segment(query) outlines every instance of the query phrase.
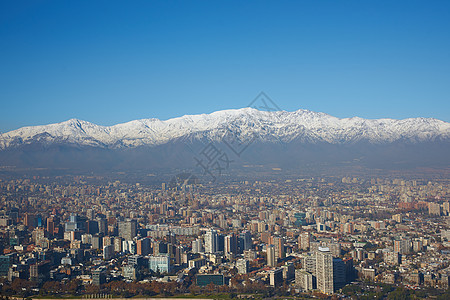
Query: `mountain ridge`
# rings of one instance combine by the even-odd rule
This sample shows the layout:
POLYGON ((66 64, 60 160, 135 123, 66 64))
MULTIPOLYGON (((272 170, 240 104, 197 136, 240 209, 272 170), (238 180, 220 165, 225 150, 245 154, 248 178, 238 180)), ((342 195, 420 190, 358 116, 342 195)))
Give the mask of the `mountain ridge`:
POLYGON ((63 122, 45 125, 23 127, 0 135, 0 150, 11 148, 34 143, 42 143, 47 144, 60 143, 107 148, 113 148, 162 145, 174 140, 182 139, 188 137, 213 141, 221 141, 225 132, 231 132, 241 139, 248 139, 252 134, 256 134, 264 142, 283 142, 288 143, 294 141, 309 143, 325 142, 332 144, 341 144, 365 141, 373 144, 390 143, 403 140, 411 143, 450 139, 450 123, 433 118, 411 118, 399 120, 386 118, 380 119, 364 119, 359 117, 345 118, 338 118, 325 113, 300 109, 293 112, 282 111, 270 112, 258 110, 251 108, 242 108, 218 111, 208 114, 186 115, 166 120, 161 120, 154 118, 134 120, 110 126, 103 126, 75 118, 63 122))

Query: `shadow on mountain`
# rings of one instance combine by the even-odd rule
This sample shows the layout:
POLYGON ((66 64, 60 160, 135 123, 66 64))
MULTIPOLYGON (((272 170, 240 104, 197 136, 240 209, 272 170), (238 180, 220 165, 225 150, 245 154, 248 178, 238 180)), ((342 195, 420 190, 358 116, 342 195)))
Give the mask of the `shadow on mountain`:
MULTIPOLYGON (((399 142, 383 144, 372 144, 364 142, 337 145, 324 143, 317 144, 293 142, 288 144, 276 143, 252 143, 239 156, 223 143, 214 143, 215 148, 225 154, 231 162, 229 167, 239 169, 246 165, 259 165, 293 171, 300 168, 319 169, 333 169, 343 167, 361 167, 369 169, 402 170, 418 168, 446 168, 450 167, 449 142, 437 142, 417 143, 399 142)), ((132 148, 114 149, 86 147, 64 144, 48 146, 44 144, 36 143, 6 150, 0 152, 0 166, 12 166, 17 169, 26 169, 35 168, 66 170, 73 172, 104 172, 140 170, 145 171, 159 171, 163 172, 168 169, 187 169, 196 167, 196 159, 205 155, 201 152, 209 145, 198 141, 175 141, 160 146, 152 147, 147 146, 132 148)))

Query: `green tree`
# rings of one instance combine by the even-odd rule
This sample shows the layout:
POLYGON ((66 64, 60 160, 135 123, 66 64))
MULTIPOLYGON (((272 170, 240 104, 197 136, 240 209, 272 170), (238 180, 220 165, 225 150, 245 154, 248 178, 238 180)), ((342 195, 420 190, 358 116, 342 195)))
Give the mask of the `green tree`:
POLYGON ((410 295, 409 291, 403 288, 399 287, 388 295, 388 299, 395 300, 407 300, 411 299, 411 295, 410 295))

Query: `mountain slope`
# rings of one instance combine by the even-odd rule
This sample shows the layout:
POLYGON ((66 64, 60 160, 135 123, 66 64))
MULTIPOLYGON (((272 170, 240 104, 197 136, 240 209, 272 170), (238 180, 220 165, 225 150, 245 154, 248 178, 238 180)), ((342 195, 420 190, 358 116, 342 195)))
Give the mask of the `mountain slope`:
POLYGON ((294 173, 310 171, 334 174, 348 170, 410 170, 420 168, 450 169, 450 123, 428 118, 415 118, 400 120, 387 119, 369 120, 355 117, 341 119, 322 113, 300 110, 293 112, 268 112, 247 108, 196 115, 189 115, 164 121, 153 119, 137 120, 112 126, 102 126, 75 119, 60 123, 41 126, 25 127, 0 135, 0 174, 12 170, 27 172, 31 170, 47 170, 51 172, 102 172, 129 171, 135 173, 139 170, 146 172, 160 171, 164 173, 171 169, 196 170, 195 174, 203 173, 196 160, 210 142, 226 154, 232 162, 229 171, 256 172, 271 173, 273 168, 293 171, 294 173), (248 145, 243 152, 232 149, 231 145, 248 145))

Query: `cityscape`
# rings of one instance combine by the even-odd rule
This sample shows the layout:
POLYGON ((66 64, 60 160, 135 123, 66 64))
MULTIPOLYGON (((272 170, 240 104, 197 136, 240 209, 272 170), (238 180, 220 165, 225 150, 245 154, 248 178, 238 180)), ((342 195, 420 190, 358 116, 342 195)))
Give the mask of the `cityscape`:
POLYGON ((0 211, 2 294, 25 297, 74 295, 80 298, 197 295, 226 294, 249 298, 277 296, 316 297, 336 296, 377 298, 397 292, 445 297, 449 285, 450 213, 450 183, 448 179, 429 180, 394 178, 321 177, 263 181, 253 180, 222 182, 207 187, 187 180, 175 186, 163 182, 160 187, 109 181, 102 177, 74 176, 47 178, 35 177, 0 181, 2 199, 0 211))
POLYGON ((343 1, 329 0, 214 0, 75 0, 2 0, 0 10, 0 300, 171 300, 246 300, 344 299, 353 300, 450 300, 450 0, 343 1))

